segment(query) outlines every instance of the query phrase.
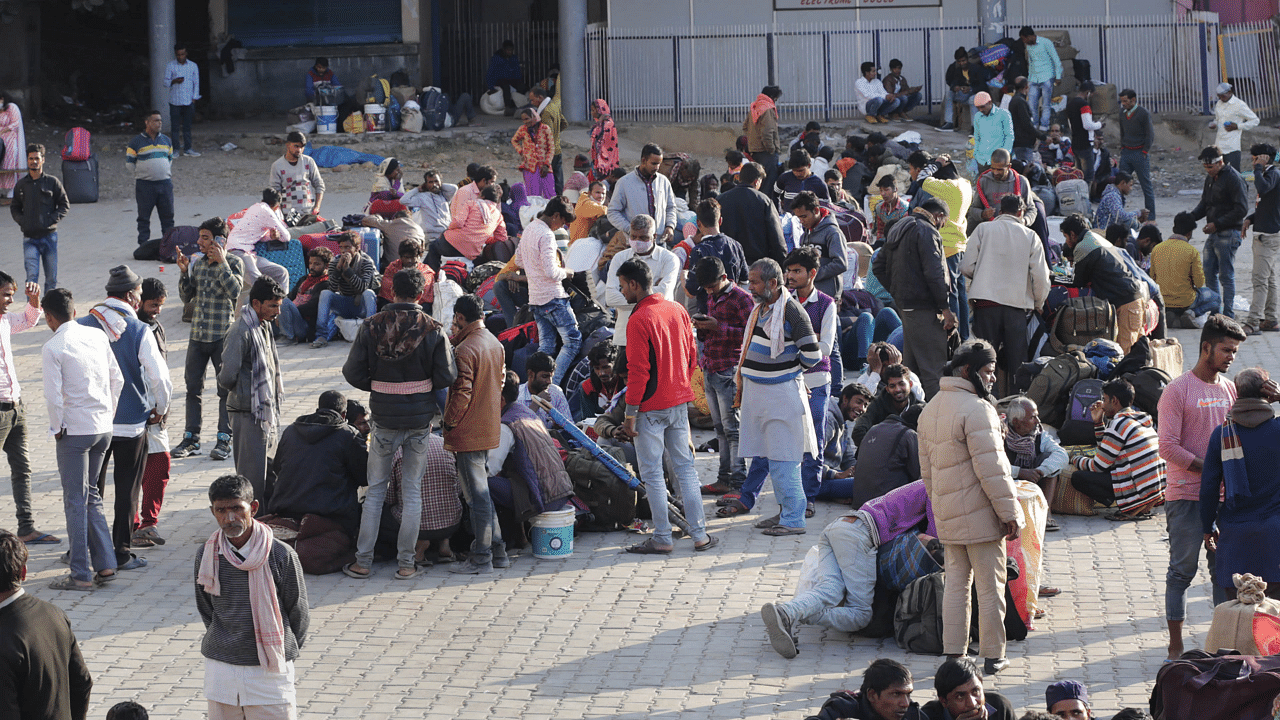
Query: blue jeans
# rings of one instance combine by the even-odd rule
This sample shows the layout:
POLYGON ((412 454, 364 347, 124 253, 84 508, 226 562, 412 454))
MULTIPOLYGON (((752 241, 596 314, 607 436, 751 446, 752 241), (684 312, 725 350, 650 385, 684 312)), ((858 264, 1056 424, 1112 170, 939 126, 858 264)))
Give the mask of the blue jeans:
POLYGON ((948 90, 943 95, 944 124, 950 124, 955 122, 955 116, 954 103, 971 103, 972 93, 965 93, 948 90))
POLYGON ((663 469, 664 449, 670 457, 675 479, 685 500, 684 515, 690 526, 694 543, 703 543, 707 538, 705 518, 701 501, 700 485, 691 450, 687 402, 669 408, 639 412, 636 423, 637 436, 634 441, 641 478, 645 488, 654 526, 653 542, 661 546, 672 546, 671 522, 668 513, 668 496, 663 469))
POLYGON ((571 368, 581 346, 582 338, 567 298, 556 298, 543 305, 530 305, 539 331, 539 351, 551 355, 555 353, 557 336, 563 341, 560 351, 556 358, 555 369, 552 380, 553 384, 559 385, 571 368))
POLYGON ((1120 172, 1125 172, 1129 173, 1137 178, 1141 186, 1144 198, 1144 206, 1149 212, 1148 220, 1155 220, 1155 199, 1148 154, 1140 150, 1121 149, 1118 168, 1120 172))
POLYGON ((194 105, 185 105, 181 106, 170 104, 171 135, 174 142, 175 155, 179 150, 177 141, 180 126, 183 138, 181 151, 185 152, 192 150, 192 138, 191 131, 194 114, 194 105))
POLYGON ((174 210, 173 189, 172 180, 149 181, 145 180, 135 180, 135 193, 137 208, 138 245, 150 240, 150 217, 154 208, 159 214, 162 236, 174 227, 174 210))
POLYGON ((957 326, 962 342, 969 340, 969 307, 967 303, 967 290, 965 280, 960 271, 960 266, 963 260, 964 253, 960 252, 947 258, 947 265, 951 275, 951 290, 949 294, 949 303, 950 309, 956 318, 957 326))
POLYGON ((852 498, 855 482, 854 478, 834 478, 826 479, 822 481, 815 499, 819 500, 828 501, 852 498))
POLYGON ((506 557, 506 551, 490 492, 486 463, 488 451, 454 452, 459 485, 470 510, 473 538, 470 555, 471 562, 480 565, 490 565, 494 557, 506 557))
MULTIPOLYGON (((1181 622, 1185 620, 1186 610, 1186 592, 1197 573, 1200 550, 1203 546, 1203 530, 1200 520, 1199 501, 1181 500, 1169 500, 1165 506, 1170 558, 1166 579, 1165 607, 1167 621, 1181 622)), ((1213 582, 1216 553, 1205 550, 1214 605, 1226 602, 1225 588, 1213 582)))
POLYGON ((1047 130, 1050 124, 1052 111, 1051 105, 1054 85, 1052 80, 1039 83, 1031 83, 1029 89, 1028 101, 1033 119, 1040 130, 1047 130))
POLYGON ((858 632, 871 621, 872 603, 877 575, 877 549, 872 540, 872 533, 865 516, 859 514, 854 522, 847 522, 845 518, 835 520, 821 532, 817 546, 819 552, 818 563, 811 573, 803 573, 798 581, 796 595, 792 600, 780 603, 787 615, 805 624, 818 625, 845 632, 858 632))
POLYGON ((1202 253, 1202 264, 1205 277, 1205 286, 1216 292, 1220 292, 1222 299, 1222 313, 1228 317, 1234 318, 1235 281, 1234 264, 1235 255, 1242 242, 1240 230, 1224 230, 1210 235, 1206 240, 1202 253))
MULTIPOLYGON (((826 412, 827 401, 831 393, 830 385, 823 385, 809 389, 809 406, 815 432, 820 448, 825 446, 826 412)), ((816 458, 806 452, 801 469, 801 478, 805 496, 807 501, 815 500, 820 488, 823 465, 821 453, 816 458)))
POLYGON ((381 427, 376 421, 371 421, 371 438, 367 469, 368 490, 363 506, 356 550, 356 562, 363 568, 371 568, 396 449, 403 449, 401 471, 401 493, 402 511, 399 531, 397 535, 397 559, 399 567, 413 569, 415 565, 415 553, 421 521, 422 480, 426 467, 430 428, 430 423, 418 428, 396 429, 381 427))
POLYGON ((866 108, 866 116, 885 116, 898 111, 903 102, 901 98, 896 98, 892 100, 887 100, 884 98, 873 98, 867 101, 866 108))
POLYGON ((45 236, 37 238, 24 237, 23 244, 24 266, 26 277, 26 282, 38 283, 41 263, 43 266, 46 278, 44 288, 46 292, 57 287, 58 238, 56 230, 45 236))
POLYGON ((902 104, 897 111, 904 114, 908 113, 913 109, 921 104, 923 97, 921 90, 909 95, 899 97, 898 99, 902 104))
POLYGON ((332 340, 337 333, 335 319, 339 317, 346 318, 368 318, 376 313, 376 296, 372 290, 365 290, 359 298, 337 294, 330 290, 325 290, 320 293, 317 317, 318 321, 317 338, 332 340))
POLYGON ((308 325, 295 304, 292 300, 286 298, 282 300, 278 321, 279 333, 289 340, 304 341, 308 330, 308 325))
POLYGON ((805 527, 805 513, 806 507, 805 490, 801 481, 801 462, 773 461, 763 457, 754 457, 749 467, 746 482, 740 490, 740 501, 749 509, 753 508, 760 493, 766 476, 771 477, 776 498, 780 504, 780 524, 790 527, 805 527))
POLYGON ((68 536, 71 576, 82 583, 94 579, 94 571, 115 570, 118 564, 109 528, 103 512, 103 503, 96 483, 113 436, 109 432, 95 435, 67 435, 56 441, 56 459, 64 496, 64 509, 68 536))
POLYGON ((494 294, 509 329, 514 326, 515 316, 520 307, 528 303, 528 292, 526 283, 515 283, 517 290, 512 291, 509 281, 497 281, 494 285, 494 294))
POLYGON ((708 406, 719 442, 719 462, 718 481, 726 483, 736 489, 741 488, 746 479, 745 459, 739 456, 739 410, 733 406, 736 389, 734 377, 735 371, 733 368, 718 372, 705 373, 705 389, 708 406))

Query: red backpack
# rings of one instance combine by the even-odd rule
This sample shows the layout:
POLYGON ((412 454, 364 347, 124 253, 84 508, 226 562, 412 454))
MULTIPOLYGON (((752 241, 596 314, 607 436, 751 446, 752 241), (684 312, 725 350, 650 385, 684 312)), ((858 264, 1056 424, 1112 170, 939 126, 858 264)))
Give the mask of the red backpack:
POLYGON ((89 160, 92 154, 90 142, 91 138, 88 130, 82 127, 74 127, 65 134, 63 147, 61 155, 63 160, 80 162, 89 160))

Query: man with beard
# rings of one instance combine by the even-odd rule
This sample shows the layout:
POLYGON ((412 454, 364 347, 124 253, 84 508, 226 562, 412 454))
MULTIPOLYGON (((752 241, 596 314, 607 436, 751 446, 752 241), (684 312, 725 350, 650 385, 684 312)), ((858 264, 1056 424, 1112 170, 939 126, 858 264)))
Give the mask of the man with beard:
POLYGON ((906 411, 910 405, 923 404, 913 391, 910 370, 900 362, 883 367, 882 374, 883 387, 857 420, 850 434, 851 441, 856 445, 860 445, 871 428, 892 415, 900 415, 906 411))
MULTIPOLYGON (((667 246, 673 238, 677 221, 674 192, 668 178, 657 171, 663 162, 663 149, 653 144, 647 144, 642 148, 640 163, 634 172, 626 174, 616 183, 606 216, 615 229, 622 230, 633 228, 632 220, 639 215, 647 215, 654 220, 653 234, 660 245, 667 246)), ((617 265, 609 269, 608 279, 611 283, 616 276, 617 265)))
POLYGON ((216 478, 209 489, 210 509, 220 526, 197 551, 195 586, 197 607, 207 630, 200 648, 205 660, 205 691, 210 719, 296 717, 294 662, 305 640, 309 624, 309 604, 301 564, 294 550, 275 538, 270 528, 252 519, 259 507, 249 480, 239 474, 216 478))
POLYGON ((881 658, 872 662, 864 674, 860 690, 855 692, 841 691, 833 694, 823 705, 820 711, 805 720, 920 720, 923 716, 917 703, 912 702, 910 697, 914 689, 910 670, 895 660, 881 658))
POLYGON ((309 342, 315 333, 316 329, 320 293, 328 288, 328 268, 333 258, 332 251, 324 247, 315 247, 308 252, 307 273, 282 304, 279 319, 280 332, 288 339, 301 343, 309 342))
POLYGON ((1005 610, 1006 551, 1005 540, 1016 540, 1024 521, 1004 449, 999 418, 989 399, 995 376, 996 353, 992 346, 981 339, 962 344, 946 367, 938 394, 926 405, 918 424, 921 475, 930 490, 939 536, 944 548, 947 581, 942 602, 944 653, 957 658, 965 655, 969 641, 971 585, 977 584, 980 651, 986 659, 984 671, 993 675, 1006 667, 1004 614, 1005 610))

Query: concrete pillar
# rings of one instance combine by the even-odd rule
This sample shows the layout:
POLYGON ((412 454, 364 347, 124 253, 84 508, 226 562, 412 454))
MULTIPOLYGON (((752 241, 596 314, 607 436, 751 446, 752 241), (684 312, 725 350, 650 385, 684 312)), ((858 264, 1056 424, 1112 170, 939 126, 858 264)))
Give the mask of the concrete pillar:
POLYGON ((980 40, 984 45, 996 42, 1005 36, 1006 0, 978 0, 979 21, 980 29, 980 40))
POLYGON ((170 118, 168 104, 168 88, 164 82, 165 69, 169 61, 173 59, 173 47, 176 41, 176 25, 174 0, 149 0, 148 8, 150 56, 151 101, 153 108, 161 112, 165 129, 172 138, 174 129, 170 127, 170 118))
POLYGON ((588 22, 587 0, 559 0, 559 53, 561 72, 559 90, 565 118, 571 122, 581 122, 587 119, 586 57, 585 38, 588 22))

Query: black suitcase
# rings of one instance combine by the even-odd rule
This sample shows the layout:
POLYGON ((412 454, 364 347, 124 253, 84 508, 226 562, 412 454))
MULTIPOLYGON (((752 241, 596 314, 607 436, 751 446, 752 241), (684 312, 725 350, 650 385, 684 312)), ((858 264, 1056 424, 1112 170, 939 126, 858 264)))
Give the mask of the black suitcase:
POLYGON ((98 161, 96 155, 91 155, 87 161, 70 161, 64 160, 62 164, 63 184, 70 203, 97 203, 99 198, 99 174, 98 161))

